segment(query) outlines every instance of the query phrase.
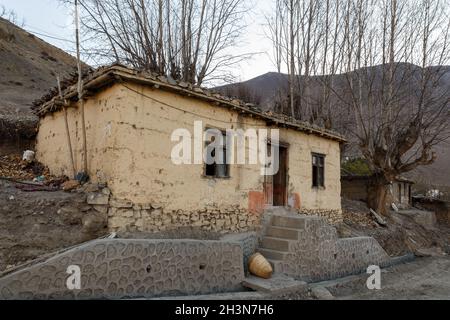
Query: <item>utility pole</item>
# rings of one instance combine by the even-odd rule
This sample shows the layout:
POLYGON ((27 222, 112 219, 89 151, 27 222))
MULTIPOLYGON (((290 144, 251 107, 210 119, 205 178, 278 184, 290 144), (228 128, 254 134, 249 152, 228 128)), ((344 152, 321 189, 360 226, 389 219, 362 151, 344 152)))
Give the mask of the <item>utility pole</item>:
POLYGON ((68 147, 71 163, 72 175, 73 173, 72 177, 75 178, 76 174, 76 169, 75 169, 73 153, 70 135, 70 132, 68 124, 67 109, 66 110, 67 105, 67 101, 63 98, 59 76, 57 76, 57 83, 60 99, 62 100, 63 104, 63 109, 65 124, 68 147))
POLYGON ((76 36, 76 47, 77 57, 78 79, 78 83, 77 87, 78 91, 78 100, 80 104, 81 114, 82 133, 83 147, 83 160, 84 158, 83 172, 86 176, 88 174, 87 153, 87 143, 86 134, 85 115, 84 105, 83 88, 83 84, 81 63, 80 54, 80 46, 79 23, 79 19, 78 0, 75 0, 75 14, 76 36))

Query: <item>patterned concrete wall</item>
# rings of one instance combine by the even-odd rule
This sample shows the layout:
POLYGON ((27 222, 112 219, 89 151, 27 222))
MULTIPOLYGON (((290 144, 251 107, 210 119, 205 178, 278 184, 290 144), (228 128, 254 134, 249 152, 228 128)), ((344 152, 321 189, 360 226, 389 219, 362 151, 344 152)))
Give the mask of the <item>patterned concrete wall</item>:
POLYGON ((225 235, 221 240, 229 242, 234 242, 238 243, 242 246, 243 250, 243 260, 245 273, 248 274, 248 262, 251 256, 256 253, 259 241, 258 236, 256 232, 250 232, 246 233, 225 235))
POLYGON ((339 239, 335 227, 329 225, 322 219, 318 217, 304 217, 305 228, 299 232, 299 241, 290 241, 289 248, 289 252, 283 261, 275 262, 275 271, 284 273, 301 280, 311 282, 333 279, 363 272, 371 265, 377 265, 381 267, 388 265, 391 259, 385 251, 374 238, 368 237, 349 238, 339 239))
POLYGON ((175 295, 186 295, 236 291, 242 288, 240 284, 244 278, 242 246, 238 243, 232 243, 213 241, 167 240, 97 240, 53 257, 46 261, 8 275, 0 280, 0 299, 110 299, 175 295), (71 265, 79 265, 81 270, 81 290, 69 290, 66 285, 69 275, 66 269, 71 265))

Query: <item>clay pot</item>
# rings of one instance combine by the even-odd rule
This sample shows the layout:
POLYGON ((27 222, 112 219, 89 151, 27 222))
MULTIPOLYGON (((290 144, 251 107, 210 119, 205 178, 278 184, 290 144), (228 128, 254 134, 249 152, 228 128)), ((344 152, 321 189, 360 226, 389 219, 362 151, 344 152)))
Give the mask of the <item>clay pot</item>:
POLYGON ((254 275, 261 278, 267 279, 271 278, 273 271, 271 264, 267 261, 265 257, 259 253, 255 253, 257 254, 252 255, 249 260, 249 271, 254 275))

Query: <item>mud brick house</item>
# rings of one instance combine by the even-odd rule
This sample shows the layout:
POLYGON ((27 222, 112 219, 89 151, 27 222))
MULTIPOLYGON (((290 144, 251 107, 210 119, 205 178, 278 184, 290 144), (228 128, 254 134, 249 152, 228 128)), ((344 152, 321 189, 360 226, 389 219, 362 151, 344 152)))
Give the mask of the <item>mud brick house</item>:
MULTIPOLYGON (((371 177, 368 175, 361 175, 343 174, 342 179, 342 196, 349 199, 367 202, 369 185, 371 177)), ((390 184, 389 189, 392 201, 400 208, 412 206, 412 188, 415 182, 403 177, 397 177, 397 179, 390 184)))
MULTIPOLYGON (((161 76, 136 71, 120 65, 114 65, 96 70, 84 78, 84 98, 87 140, 88 173, 92 181, 107 184, 111 192, 108 202, 108 222, 111 230, 132 230, 159 231, 185 226, 196 227, 206 230, 239 232, 258 227, 261 215, 266 208, 275 206, 290 207, 299 212, 324 216, 332 223, 341 221, 340 146, 345 140, 336 133, 282 116, 261 112, 256 106, 231 99, 198 87, 161 76), (177 128, 185 128, 193 133, 195 121, 202 121, 204 128, 229 129, 268 128, 278 128, 280 133, 280 169, 274 177, 261 175, 259 165, 230 165, 225 168, 212 168, 201 164, 185 165, 175 165, 171 160, 171 152, 174 145, 170 136, 177 128)), ((63 87, 64 104, 55 91, 41 100, 36 111, 41 119, 36 148, 38 160, 49 167, 53 174, 72 176, 68 147, 63 108, 66 108, 70 134, 75 157, 75 166, 79 170, 83 165, 82 131, 79 105, 75 84, 63 87)))

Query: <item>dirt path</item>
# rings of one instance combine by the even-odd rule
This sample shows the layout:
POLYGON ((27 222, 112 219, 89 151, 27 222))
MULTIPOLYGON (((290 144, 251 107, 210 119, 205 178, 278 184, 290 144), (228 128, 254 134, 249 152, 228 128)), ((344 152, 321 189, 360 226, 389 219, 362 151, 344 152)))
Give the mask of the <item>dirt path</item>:
POLYGON ((365 282, 369 275, 363 275, 356 281, 351 281, 346 284, 341 284, 331 289, 330 290, 337 299, 352 300, 430 300, 434 299, 443 300, 450 300, 450 257, 439 257, 421 258, 405 264, 399 265, 383 270, 381 277, 382 290, 368 290, 365 282))

